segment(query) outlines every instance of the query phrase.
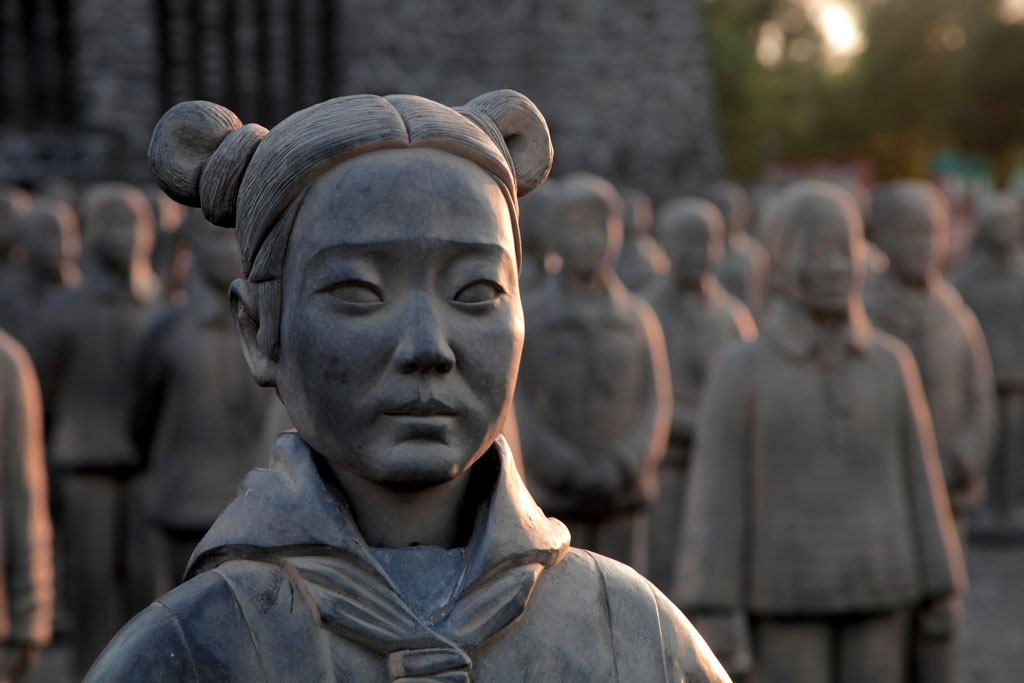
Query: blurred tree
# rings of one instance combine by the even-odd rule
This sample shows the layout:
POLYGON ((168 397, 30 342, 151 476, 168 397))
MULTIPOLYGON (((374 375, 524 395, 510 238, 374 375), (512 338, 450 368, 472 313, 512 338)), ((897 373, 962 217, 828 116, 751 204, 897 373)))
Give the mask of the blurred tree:
POLYGON ((813 156, 866 156, 874 160, 881 177, 926 175, 931 157, 940 149, 959 148, 993 155, 1000 173, 1005 173, 1024 147, 1024 16, 1003 12, 1008 0, 847 0, 842 4, 859 17, 864 51, 837 60, 822 9, 838 5, 834 0, 705 0, 712 66, 717 80, 720 126, 729 174, 744 179, 757 176, 766 161, 813 156))

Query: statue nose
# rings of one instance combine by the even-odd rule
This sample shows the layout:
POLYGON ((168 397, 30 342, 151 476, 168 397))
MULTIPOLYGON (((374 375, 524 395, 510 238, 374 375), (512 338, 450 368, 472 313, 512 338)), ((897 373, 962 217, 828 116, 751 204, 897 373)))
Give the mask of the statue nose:
POLYGON ((419 301, 407 311, 408 321, 405 326, 404 334, 395 352, 395 360, 402 373, 426 372, 447 373, 455 367, 455 355, 447 340, 444 328, 428 301, 419 301))

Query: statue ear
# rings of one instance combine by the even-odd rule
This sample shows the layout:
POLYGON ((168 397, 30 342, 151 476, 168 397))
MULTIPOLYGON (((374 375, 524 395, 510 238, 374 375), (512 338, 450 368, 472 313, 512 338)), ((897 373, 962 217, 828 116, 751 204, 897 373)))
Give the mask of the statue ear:
POLYGON ((506 89, 489 92, 472 99, 465 107, 478 111, 492 120, 502 134, 514 166, 518 196, 522 197, 543 183, 550 171, 553 159, 553 151, 548 126, 542 114, 528 98, 515 91, 506 89))
POLYGON ((267 321, 262 321, 260 298, 257 286, 245 279, 235 279, 230 286, 230 304, 236 329, 240 339, 244 358, 255 381, 262 387, 276 386, 277 360, 274 345, 267 343, 269 329, 276 329, 276 325, 269 325, 267 321))

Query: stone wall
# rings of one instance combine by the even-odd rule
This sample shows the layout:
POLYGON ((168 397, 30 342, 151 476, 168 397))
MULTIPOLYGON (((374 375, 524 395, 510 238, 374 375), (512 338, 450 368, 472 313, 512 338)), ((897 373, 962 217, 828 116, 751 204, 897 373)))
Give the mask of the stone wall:
POLYGON ((230 105, 243 120, 271 125, 292 110, 339 93, 416 93, 456 106, 487 90, 507 87, 525 92, 547 116, 555 143, 555 174, 591 169, 624 186, 643 187, 660 198, 695 189, 721 172, 699 0, 0 0, 0 38, 21 36, 21 43, 7 39, 1 81, 18 83, 27 54, 15 54, 25 37, 17 32, 25 26, 18 16, 43 6, 66 13, 72 34, 70 58, 64 66, 73 85, 72 111, 28 121, 10 113, 27 109, 11 98, 24 97, 26 92, 9 90, 0 110, 0 177, 31 182, 34 176, 54 167, 79 180, 111 176, 146 178, 144 152, 153 123, 171 102, 200 97, 230 105))

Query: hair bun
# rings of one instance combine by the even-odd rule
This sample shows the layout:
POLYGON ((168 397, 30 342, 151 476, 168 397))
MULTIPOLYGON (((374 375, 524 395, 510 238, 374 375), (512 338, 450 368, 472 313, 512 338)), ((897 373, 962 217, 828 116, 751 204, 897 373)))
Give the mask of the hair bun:
POLYGON ((493 121, 501 133, 514 166, 518 196, 523 196, 542 184, 550 172, 553 159, 553 151, 548 126, 542 114, 528 98, 513 90, 505 89, 493 91, 480 95, 466 104, 465 108, 475 110, 485 115, 493 121))
POLYGON ((231 228, 234 224, 238 188, 248 162, 267 130, 255 124, 243 125, 237 116, 225 107, 206 101, 189 101, 177 104, 164 114, 155 127, 148 151, 151 170, 159 186, 174 200, 193 207, 201 206, 207 219, 218 225, 231 228))

